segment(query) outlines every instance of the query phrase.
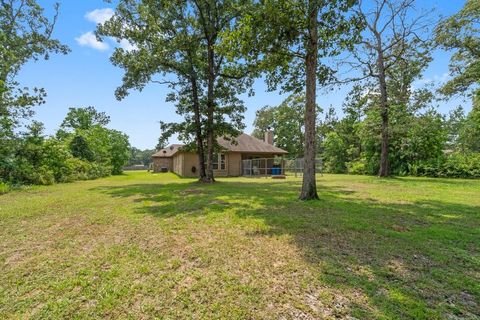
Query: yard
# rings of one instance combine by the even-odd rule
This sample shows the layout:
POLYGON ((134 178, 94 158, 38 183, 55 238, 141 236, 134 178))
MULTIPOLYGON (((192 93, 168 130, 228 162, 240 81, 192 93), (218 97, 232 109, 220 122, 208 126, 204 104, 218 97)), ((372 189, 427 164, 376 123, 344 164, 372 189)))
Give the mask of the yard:
POLYGON ((296 319, 365 318, 394 319, 477 318, 480 313, 480 181, 462 180, 405 178, 381 179, 363 176, 327 175, 318 178, 321 202, 301 202, 296 200, 301 179, 289 177, 285 180, 226 178, 213 185, 200 185, 190 179, 180 179, 173 175, 135 172, 104 179, 33 188, 0 196, 0 314, 4 318, 82 318, 249 319, 296 319))

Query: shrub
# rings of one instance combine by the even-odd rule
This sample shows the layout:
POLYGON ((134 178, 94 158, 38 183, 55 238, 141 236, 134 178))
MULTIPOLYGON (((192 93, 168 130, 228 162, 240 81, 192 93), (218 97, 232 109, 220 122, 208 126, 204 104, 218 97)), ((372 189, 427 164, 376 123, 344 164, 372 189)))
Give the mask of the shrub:
POLYGON ((3 194, 4 194, 10 191, 10 187, 6 183, 0 182, 0 195, 3 194))
POLYGON ((341 137, 335 132, 329 132, 326 136, 323 145, 323 154, 324 168, 325 172, 334 173, 345 173, 346 169, 347 149, 345 144, 341 137))
POLYGON ((417 176, 439 177, 456 178, 480 178, 480 153, 455 153, 428 161, 421 161, 409 165, 409 174, 417 176))
POLYGON ((345 165, 347 165, 347 172, 350 174, 361 175, 366 174, 366 162, 364 159, 360 159, 360 160, 349 162, 345 165))

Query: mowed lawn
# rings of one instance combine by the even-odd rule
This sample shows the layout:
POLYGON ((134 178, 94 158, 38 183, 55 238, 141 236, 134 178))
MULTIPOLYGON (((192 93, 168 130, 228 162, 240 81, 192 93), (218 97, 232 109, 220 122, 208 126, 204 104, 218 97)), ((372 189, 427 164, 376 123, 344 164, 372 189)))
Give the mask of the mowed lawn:
POLYGON ((480 312, 480 181, 464 180, 406 178, 381 179, 362 176, 328 175, 318 178, 320 201, 302 202, 296 200, 301 183, 300 178, 289 177, 285 180, 258 178, 225 178, 212 185, 201 185, 190 179, 180 179, 173 175, 136 172, 98 180, 34 188, 0 196, 0 318, 74 318, 249 319, 328 319, 353 317, 360 319, 477 319, 480 312))

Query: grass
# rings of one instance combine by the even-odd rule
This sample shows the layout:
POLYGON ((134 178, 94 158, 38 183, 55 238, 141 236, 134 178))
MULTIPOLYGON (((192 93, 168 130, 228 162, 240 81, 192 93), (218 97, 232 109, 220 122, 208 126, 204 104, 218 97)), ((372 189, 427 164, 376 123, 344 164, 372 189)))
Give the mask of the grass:
POLYGON ((477 319, 480 312, 480 181, 412 178, 381 179, 363 176, 326 175, 318 179, 320 201, 302 202, 296 200, 301 181, 290 176, 286 180, 226 178, 213 185, 201 185, 189 179, 180 179, 173 175, 136 172, 104 179, 41 187, 0 195, 0 318, 57 318, 80 319, 88 318, 239 319, 326 319, 354 317, 361 319, 477 319))

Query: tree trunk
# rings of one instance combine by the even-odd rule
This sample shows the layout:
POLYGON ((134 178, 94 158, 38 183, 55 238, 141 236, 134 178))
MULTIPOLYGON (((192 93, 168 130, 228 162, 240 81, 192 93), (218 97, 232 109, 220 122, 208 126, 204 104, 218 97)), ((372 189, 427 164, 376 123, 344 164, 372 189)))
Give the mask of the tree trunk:
POLYGON ((200 105, 199 101, 198 92, 197 80, 195 76, 191 76, 192 91, 192 95, 194 111, 194 119, 196 130, 195 129, 197 147, 197 151, 199 162, 199 181, 203 182, 207 181, 205 162, 203 139, 202 133, 200 111, 200 105))
POLYGON ((307 200, 318 199, 316 184, 315 162, 316 148, 315 137, 316 139, 316 79, 318 48, 318 34, 317 26, 318 4, 316 0, 310 0, 309 5, 309 14, 308 21, 309 37, 307 41, 306 60, 306 94, 305 117, 305 132, 304 159, 303 180, 301 193, 298 199, 307 200))
POLYGON ((377 35, 377 50, 378 55, 377 64, 379 75, 380 97, 380 107, 382 124, 381 139, 381 153, 379 175, 381 177, 385 177, 389 176, 388 151, 389 147, 388 120, 388 101, 386 80, 384 60, 380 35, 377 35))
POLYGON ((208 77, 207 100, 207 162, 207 182, 214 182, 213 165, 214 145, 215 141, 214 128, 214 110, 215 106, 214 97, 214 84, 215 80, 214 65, 214 50, 213 46, 210 42, 207 49, 208 59, 208 77))

